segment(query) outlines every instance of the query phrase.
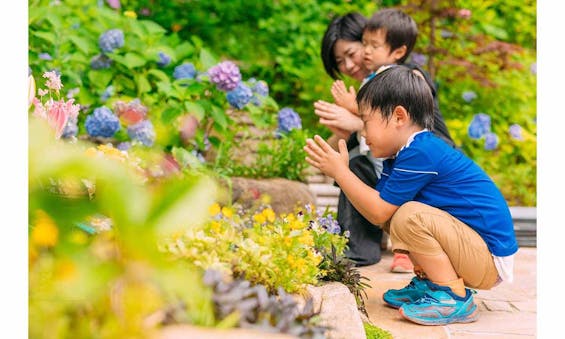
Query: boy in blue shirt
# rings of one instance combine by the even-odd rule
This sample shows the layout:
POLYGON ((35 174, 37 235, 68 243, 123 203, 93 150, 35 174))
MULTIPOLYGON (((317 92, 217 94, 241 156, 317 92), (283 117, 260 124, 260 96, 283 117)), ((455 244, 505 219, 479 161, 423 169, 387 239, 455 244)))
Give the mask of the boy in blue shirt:
POLYGON ((403 317, 416 323, 426 325, 439 325, 477 321, 478 309, 468 288, 491 289, 503 280, 513 281, 513 257, 518 248, 510 212, 505 199, 488 175, 469 158, 432 133, 433 119, 433 95, 422 75, 405 66, 396 65, 382 71, 361 88, 357 96, 359 111, 364 123, 363 134, 374 157, 385 158, 382 177, 376 188, 365 185, 349 170, 347 149, 344 140, 339 140, 339 152, 334 150, 319 135, 309 140, 304 148, 308 155, 307 161, 335 180, 358 211, 374 224, 379 225, 390 235, 393 251, 407 253, 414 264, 416 275, 404 289, 386 291, 382 297, 388 305, 399 309, 403 317))

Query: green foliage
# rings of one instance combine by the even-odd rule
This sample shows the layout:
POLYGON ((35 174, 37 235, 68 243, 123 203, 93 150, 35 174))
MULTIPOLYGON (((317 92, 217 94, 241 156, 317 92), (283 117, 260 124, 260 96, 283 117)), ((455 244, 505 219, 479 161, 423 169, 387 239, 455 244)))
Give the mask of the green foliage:
POLYGON ((315 285, 329 272, 324 268, 322 253, 330 252, 331 246, 335 247, 336 255, 342 257, 348 239, 337 234, 331 234, 324 229, 314 210, 310 212, 306 209, 301 209, 296 213, 277 216, 271 208, 262 204, 248 210, 244 210, 238 206, 220 208, 219 205, 214 205, 209 209, 214 218, 201 227, 193 228, 182 234, 174 237, 164 243, 162 248, 174 257, 191 263, 203 269, 213 268, 225 272, 235 277, 242 277, 254 284, 262 284, 273 294, 279 287, 290 293, 302 291, 307 284, 315 285))
POLYGON ((364 326, 367 339, 392 339, 393 337, 391 333, 372 324, 365 322, 363 324, 364 326))
POLYGON ((148 186, 129 163, 111 156, 93 156, 87 145, 80 142, 72 143, 56 140, 45 122, 31 117, 29 135, 29 232, 29 311, 30 337, 66 338, 71 336, 91 337, 93 333, 102 337, 145 337, 158 328, 160 321, 150 322, 151 316, 179 303, 184 303, 184 320, 202 326, 212 326, 216 324, 210 290, 203 285, 199 274, 186 266, 168 261, 159 252, 155 241, 179 227, 200 222, 203 217, 201 204, 210 204, 213 200, 215 183, 203 176, 179 177, 162 185, 183 188, 165 191, 157 181, 148 186))

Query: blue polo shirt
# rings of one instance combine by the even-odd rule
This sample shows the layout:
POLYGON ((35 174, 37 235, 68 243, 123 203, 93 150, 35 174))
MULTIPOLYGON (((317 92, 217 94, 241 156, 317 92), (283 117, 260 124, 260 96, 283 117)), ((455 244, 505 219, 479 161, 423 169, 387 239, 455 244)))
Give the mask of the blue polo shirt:
POLYGON ((480 167, 462 153, 449 145, 429 131, 425 130, 415 134, 408 144, 398 152, 396 158, 385 160, 382 176, 376 187, 382 199, 398 207, 409 201, 417 201, 444 210, 475 230, 485 241, 491 253, 498 257, 513 255, 518 249, 511 215, 504 197, 491 179, 480 167))

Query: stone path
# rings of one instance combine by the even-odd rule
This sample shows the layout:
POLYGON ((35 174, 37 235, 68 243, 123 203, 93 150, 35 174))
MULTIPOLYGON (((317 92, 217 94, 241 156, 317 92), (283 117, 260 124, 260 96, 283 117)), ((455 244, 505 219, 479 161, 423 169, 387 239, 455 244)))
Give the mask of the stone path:
POLYGON ((392 273, 388 271, 393 258, 391 252, 387 251, 380 262, 374 265, 359 268, 360 273, 369 278, 371 287, 367 292, 368 298, 366 305, 370 320, 377 326, 390 332, 395 339, 412 338, 431 338, 435 339, 452 338, 499 338, 503 339, 524 338, 536 338, 537 293, 536 282, 536 265, 537 249, 530 247, 521 247, 515 256, 515 279, 513 284, 503 283, 491 290, 478 290, 474 297, 480 311, 479 320, 475 323, 440 326, 423 326, 412 323, 402 318, 397 310, 386 306, 382 300, 383 293, 390 288, 401 288, 409 282, 414 274, 392 273))

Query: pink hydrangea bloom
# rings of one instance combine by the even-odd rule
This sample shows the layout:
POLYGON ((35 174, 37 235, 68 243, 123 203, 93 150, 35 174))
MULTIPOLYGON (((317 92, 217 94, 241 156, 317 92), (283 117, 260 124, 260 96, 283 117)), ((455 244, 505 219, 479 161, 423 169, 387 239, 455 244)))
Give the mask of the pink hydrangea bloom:
POLYGON ((106 1, 111 8, 115 9, 119 9, 121 6, 120 0, 106 0, 106 1))
POLYGON ((46 81, 46 86, 50 89, 55 91, 58 92, 63 86, 61 82, 59 74, 58 76, 55 71, 50 71, 43 74, 43 77, 48 79, 47 83, 46 81))
POLYGON ((471 16, 471 10, 467 9, 461 9, 458 11, 458 15, 462 18, 465 19, 469 19, 471 16))

